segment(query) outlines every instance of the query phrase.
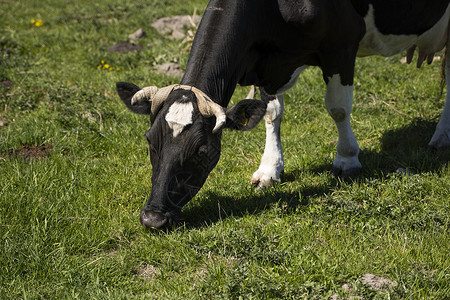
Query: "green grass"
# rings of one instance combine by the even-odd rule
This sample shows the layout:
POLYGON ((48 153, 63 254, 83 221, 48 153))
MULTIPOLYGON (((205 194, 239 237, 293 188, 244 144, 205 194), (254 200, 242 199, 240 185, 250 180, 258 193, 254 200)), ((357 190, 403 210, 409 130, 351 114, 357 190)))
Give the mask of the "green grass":
MULTIPOLYGON (((169 232, 146 230, 139 225, 138 214, 150 191, 151 168, 143 135, 149 124, 147 118, 129 113, 115 94, 114 83, 121 80, 143 85, 165 85, 176 82, 176 78, 156 74, 151 67, 162 62, 176 61, 185 66, 188 53, 181 53, 178 41, 168 41, 149 25, 159 17, 203 12, 207 1, 155 1, 144 4, 134 1, 80 1, 69 3, 57 0, 25 1, 2 0, 0 4, 2 15, 0 22, 0 81, 11 80, 11 88, 0 84, 0 119, 10 124, 0 128, 0 291, 3 298, 111 298, 206 299, 219 298, 244 299, 278 298, 283 299, 324 299, 337 294, 343 300, 355 295, 370 299, 448 299, 450 295, 450 195, 450 151, 429 152, 427 147, 444 104, 445 95, 440 95, 439 62, 418 70, 413 66, 399 64, 401 55, 390 58, 372 57, 357 61, 354 108, 352 118, 355 134, 364 152, 360 157, 364 169, 360 177, 353 180, 340 180, 329 174, 337 141, 336 129, 323 104, 324 87, 320 71, 314 67, 304 72, 296 86, 286 96, 286 111, 282 131, 286 167, 282 183, 266 191, 255 191, 248 183, 263 153, 265 129, 262 123, 251 132, 224 132, 222 159, 198 195, 184 209, 186 224, 169 232), (137 53, 115 54, 107 52, 108 47, 125 39, 140 26, 149 34, 139 42, 146 50, 137 53), (52 144, 52 150, 46 159, 28 160, 6 154, 26 144, 37 145, 52 144), (395 287, 377 292, 359 280, 366 273, 376 274, 397 282, 395 287), (102 60, 120 71, 97 70, 102 60), (416 175, 404 176, 396 171, 399 167, 410 170, 416 175), (42 19, 44 25, 38 28, 30 23, 31 19, 42 19), (351 287, 351 293, 344 292, 344 283, 351 287)), ((233 102, 246 96, 246 89, 238 87, 233 102)))

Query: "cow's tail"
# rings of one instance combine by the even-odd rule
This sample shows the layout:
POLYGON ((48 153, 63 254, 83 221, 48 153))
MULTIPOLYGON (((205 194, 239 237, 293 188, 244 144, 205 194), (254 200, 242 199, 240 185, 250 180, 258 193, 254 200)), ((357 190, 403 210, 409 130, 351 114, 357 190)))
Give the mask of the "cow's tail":
POLYGON ((446 53, 447 47, 445 47, 443 51, 443 53, 441 61, 441 73, 440 92, 440 99, 443 95, 443 93, 446 82, 446 60, 448 59, 446 53))

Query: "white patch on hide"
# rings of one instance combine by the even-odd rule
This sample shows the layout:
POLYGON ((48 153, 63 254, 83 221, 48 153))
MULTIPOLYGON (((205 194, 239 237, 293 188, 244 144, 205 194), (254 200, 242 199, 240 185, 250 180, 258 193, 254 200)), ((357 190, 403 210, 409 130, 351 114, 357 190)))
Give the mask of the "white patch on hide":
POLYGON ((447 41, 448 35, 448 30, 450 15, 450 3, 444 14, 438 22, 430 29, 418 37, 418 40, 416 44, 420 50, 426 49, 426 52, 433 53, 441 50, 445 45, 447 41))
POLYGON ((345 86, 341 84, 341 78, 339 74, 334 74, 333 76, 328 78, 329 80, 326 91, 325 97, 325 101, 326 107, 331 116, 335 119, 331 111, 331 110, 339 108, 344 109, 344 113, 348 116, 350 115, 352 109, 353 93, 353 85, 349 85, 345 86))
POLYGON ((173 131, 173 137, 177 137, 183 130, 186 126, 193 123, 193 114, 194 108, 192 102, 184 103, 174 102, 176 103, 172 104, 165 118, 169 126, 173 131))
POLYGON ((292 75, 288 83, 286 84, 278 90, 277 90, 276 94, 279 95, 283 95, 284 93, 295 85, 299 77, 299 75, 309 66, 304 65, 296 69, 292 75))
POLYGON ((447 38, 447 34, 448 22, 450 14, 450 4, 447 8, 446 11, 440 20, 430 29, 421 35, 396 35, 392 34, 384 35, 379 32, 375 24, 375 20, 374 9, 372 5, 369 5, 369 10, 364 19, 366 24, 366 33, 360 43, 357 56, 381 55, 386 56, 391 56, 417 45, 420 51, 427 53, 429 55, 441 50, 444 46, 447 38))
POLYGON ((251 182, 261 188, 267 187, 280 180, 280 174, 284 169, 284 161, 280 135, 280 127, 284 108, 283 103, 283 95, 278 95, 275 99, 269 102, 267 106, 267 110, 265 115, 266 135, 266 140, 264 153, 258 170, 253 174, 251 182))
POLYGON ((360 169, 361 165, 358 159, 359 147, 351 127, 350 120, 350 115, 352 110, 353 92, 353 86, 351 85, 344 86, 341 82, 341 78, 339 74, 336 74, 329 78, 325 98, 325 105, 330 115, 334 120, 337 127, 338 133, 337 155, 332 167, 339 168, 343 172, 354 169, 360 169))

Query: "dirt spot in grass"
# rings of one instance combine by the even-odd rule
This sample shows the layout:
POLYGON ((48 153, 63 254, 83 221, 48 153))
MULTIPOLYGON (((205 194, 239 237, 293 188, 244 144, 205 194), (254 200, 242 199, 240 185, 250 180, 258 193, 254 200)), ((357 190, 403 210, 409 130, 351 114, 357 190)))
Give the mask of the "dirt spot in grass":
POLYGON ((26 160, 34 160, 38 159, 45 158, 49 155, 52 149, 52 145, 50 142, 49 144, 41 145, 42 146, 27 145, 27 144, 17 149, 6 152, 6 155, 10 157, 18 157, 22 158, 26 160))
POLYGON ((143 48, 141 45, 133 43, 127 42, 120 42, 108 48, 108 52, 125 53, 134 52, 143 50, 143 48))
MULTIPOLYGON (((349 297, 344 299, 363 299, 365 298, 354 294, 357 293, 358 287, 361 283, 370 288, 382 294, 387 291, 397 286, 397 283, 387 278, 367 273, 362 276, 353 284, 346 283, 342 285, 342 289, 344 293, 349 297)), ((334 294, 327 299, 334 300, 341 299, 338 294, 334 294)))
MULTIPOLYGON (((341 298, 340 298, 338 294, 335 294, 331 296, 327 299, 330 300, 339 300, 343 298, 341 298)), ((363 297, 355 296, 350 296, 349 298, 345 298, 343 299, 354 300, 364 299, 363 297)))
POLYGON ((168 75, 169 76, 177 77, 181 78, 183 76, 184 72, 181 68, 179 64, 172 62, 168 62, 170 63, 165 63, 161 65, 156 66, 155 69, 157 72, 168 75))
POLYGON ((131 40, 131 41, 140 39, 144 37, 145 35, 146 37, 146 32, 141 28, 138 29, 138 30, 128 36, 128 39, 131 40))
POLYGON ((141 265, 143 266, 139 266, 139 267, 136 273, 137 273, 138 276, 148 281, 153 282, 155 277, 155 276, 160 274, 160 270, 156 267, 152 265, 141 265))
POLYGON ((0 120, 0 127, 4 127, 9 125, 10 124, 6 121, 2 120, 0 120))
POLYGON ((344 284, 342 287, 343 291, 346 293, 350 293, 352 291, 352 287, 348 284, 344 284))
POLYGON ((367 285, 373 289, 377 291, 388 289, 395 287, 397 283, 390 280, 390 279, 372 274, 364 274, 360 279, 363 283, 367 285))
POLYGON ((1 84, 3 87, 10 88, 12 87, 13 83, 11 80, 5 80, 1 81, 1 84))
POLYGON ((186 37, 186 32, 189 28, 193 28, 197 27, 200 22, 201 18, 202 17, 194 15, 195 16, 179 16, 167 17, 161 18, 155 21, 152 25, 161 35, 165 35, 170 39, 182 39, 186 37))

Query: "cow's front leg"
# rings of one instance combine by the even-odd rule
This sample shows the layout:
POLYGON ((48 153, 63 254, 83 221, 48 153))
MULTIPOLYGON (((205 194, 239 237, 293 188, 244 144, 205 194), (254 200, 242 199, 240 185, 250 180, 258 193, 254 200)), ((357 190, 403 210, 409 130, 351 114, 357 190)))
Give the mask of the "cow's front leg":
POLYGON ((284 169, 284 162, 280 134, 280 129, 283 113, 284 106, 283 105, 283 95, 271 96, 267 95, 261 88, 261 99, 267 103, 267 108, 265 116, 266 136, 265 150, 258 170, 253 175, 251 182, 253 184, 259 188, 265 188, 280 180, 280 174, 284 169))
POLYGON ((446 102, 441 116, 433 136, 429 144, 429 146, 433 148, 440 149, 450 148, 450 32, 449 35, 449 40, 446 51, 446 63, 445 68, 447 89, 446 102))
POLYGON ((352 110, 353 92, 353 85, 342 85, 340 75, 336 74, 328 78, 325 100, 325 104, 328 112, 335 122, 338 132, 337 154, 332 167, 332 171, 335 175, 344 176, 349 176, 356 175, 362 167, 358 159, 359 147, 350 124, 350 115, 352 110))

